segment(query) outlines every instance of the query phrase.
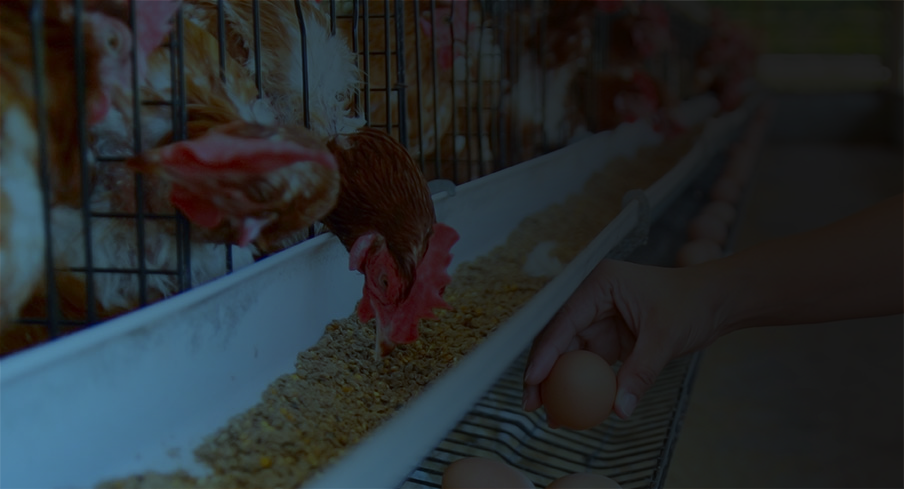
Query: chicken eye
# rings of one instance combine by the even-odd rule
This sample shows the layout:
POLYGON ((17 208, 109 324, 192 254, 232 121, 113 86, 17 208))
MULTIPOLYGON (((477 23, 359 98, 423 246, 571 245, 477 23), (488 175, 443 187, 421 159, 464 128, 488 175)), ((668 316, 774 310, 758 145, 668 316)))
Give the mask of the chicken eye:
POLYGON ((107 46, 111 52, 116 52, 120 49, 121 41, 118 34, 114 32, 107 39, 107 46))
POLYGON ((389 284, 386 275, 381 275, 379 279, 379 282, 382 289, 387 289, 389 284))

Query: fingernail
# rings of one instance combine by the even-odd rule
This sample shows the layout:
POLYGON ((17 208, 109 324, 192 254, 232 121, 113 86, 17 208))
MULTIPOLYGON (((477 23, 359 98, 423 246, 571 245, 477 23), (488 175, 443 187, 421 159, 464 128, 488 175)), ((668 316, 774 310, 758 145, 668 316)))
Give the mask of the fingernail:
POLYGON ((619 411, 623 414, 625 418, 629 417, 633 412, 636 406, 637 400, 636 396, 630 393, 624 392, 620 392, 617 396, 615 404, 619 411))
POLYGON ((533 372, 534 374, 535 366, 533 363, 529 364, 525 372, 524 379, 526 383, 530 377, 531 379, 533 372))

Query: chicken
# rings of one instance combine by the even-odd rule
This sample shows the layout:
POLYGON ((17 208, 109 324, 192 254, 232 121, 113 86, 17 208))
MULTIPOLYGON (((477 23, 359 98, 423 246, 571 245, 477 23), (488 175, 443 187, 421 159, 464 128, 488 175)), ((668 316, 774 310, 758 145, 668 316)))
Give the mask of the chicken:
MULTIPOLYGON (((81 203, 79 153, 77 143, 78 126, 76 118, 77 104, 75 73, 74 21, 72 4, 64 2, 48 2, 44 4, 43 43, 43 86, 49 133, 53 136, 48 142, 48 161, 50 165, 51 201, 77 205, 81 203)), ((88 12, 82 15, 82 24, 86 64, 84 68, 86 93, 85 108, 88 124, 96 122, 106 115, 115 91, 127 89, 131 78, 129 70, 121 65, 127 61, 131 43, 131 36, 126 26, 119 21, 100 13, 88 12)), ((30 121, 29 125, 36 130, 37 117, 35 104, 33 59, 29 13, 33 5, 30 1, 13 0, 0 3, 0 14, 3 20, 2 47, 3 112, 11 110, 15 107, 25 112, 30 121)))
POLYGON ((451 6, 455 11, 453 17, 466 13, 469 20, 469 27, 463 34, 452 36, 454 99, 455 112, 450 129, 440 139, 441 166, 437 174, 435 161, 428 158, 423 166, 428 177, 445 179, 460 183, 470 181, 491 172, 494 156, 490 139, 491 128, 501 95, 502 67, 502 53, 494 38, 492 20, 481 11, 479 2, 452 2, 451 6))
POLYGON ((511 162, 517 163, 561 147, 620 120, 631 120, 637 117, 628 114, 617 115, 612 105, 618 99, 628 112, 646 111, 645 104, 661 105, 661 100, 610 93, 614 84, 627 87, 640 82, 633 73, 642 69, 642 61, 670 49, 669 18, 663 7, 652 2, 570 1, 554 1, 543 3, 529 3, 504 20, 504 24, 511 24, 503 32, 503 48, 518 55, 507 74, 511 85, 503 98, 502 111, 504 123, 498 138, 511 162), (600 73, 597 61, 591 57, 593 36, 599 16, 618 11, 618 15, 611 16, 608 42, 607 71, 600 73), (587 109, 607 105, 607 114, 599 114, 587 109))
POLYGON ((433 308, 449 308, 442 298, 443 291, 451 279, 446 270, 451 261, 450 249, 458 239, 457 231, 436 221, 433 204, 425 179, 407 149, 382 130, 363 128, 355 133, 338 137, 327 143, 340 167, 341 179, 340 195, 335 209, 324 218, 323 222, 340 240, 349 252, 349 268, 365 274, 363 297, 357 307, 358 318, 363 322, 376 318, 377 355, 387 355, 396 345, 414 342, 418 336, 418 320, 433 317, 433 308))
MULTIPOLYGON (((39 178, 39 148, 44 146, 49 170, 49 203, 79 205, 81 201, 81 170, 78 146, 77 100, 74 73, 75 48, 73 44, 75 34, 74 13, 71 3, 49 2, 43 4, 42 40, 44 65, 36 72, 33 62, 31 12, 36 5, 29 1, 16 0, 0 2, 0 17, 4 26, 0 31, 0 143, 0 213, 0 286, 2 290, 0 301, 0 321, 6 322, 17 316, 20 309, 42 278, 45 258, 44 201, 39 178), (35 79, 41 82, 46 120, 47 138, 39 141, 35 79)), ((117 91, 126 86, 130 78, 122 63, 130 48, 131 36, 126 25, 102 13, 88 12, 81 16, 85 62, 85 110, 89 124, 104 117, 117 91)))
POLYGON ((632 69, 613 70, 592 75, 586 72, 580 73, 574 80, 573 93, 580 97, 592 93, 592 97, 578 99, 578 105, 583 108, 589 131, 594 133, 615 128, 623 122, 631 123, 643 119, 650 120, 656 129, 667 134, 679 129, 664 110, 664 93, 661 85, 648 73, 640 67, 632 69))
MULTIPOLYGON (((306 49, 304 56, 301 49, 302 36, 295 1, 263 1, 259 4, 261 54, 260 59, 263 93, 271 100, 277 122, 284 125, 295 126, 305 125, 305 102, 309 108, 310 129, 317 135, 325 139, 342 133, 349 133, 364 125, 364 119, 352 113, 354 91, 360 87, 362 76, 355 64, 355 58, 342 35, 331 36, 329 19, 315 2, 303 1, 298 3, 304 20, 306 49)), ((246 79, 253 80, 256 70, 253 3, 245 0, 233 0, 223 2, 227 54, 243 67, 246 79)), ((217 37, 217 0, 193 0, 185 3, 184 16, 217 37)), ((217 50, 207 52, 207 56, 217 59, 217 50)))
POLYGON ((756 46, 751 34, 725 17, 716 10, 711 19, 712 33, 706 44, 698 54, 696 62, 695 81, 698 90, 714 92, 719 98, 724 110, 732 110, 740 106, 752 87, 752 80, 755 76, 757 52, 756 46))
POLYGON ((611 2, 555 1, 546 3, 531 3, 507 19, 502 44, 518 58, 508 71, 510 87, 503 99, 502 110, 506 124, 499 129, 503 132, 502 144, 509 148, 506 152, 512 162, 517 163, 563 146, 586 133, 586 125, 571 89, 573 79, 579 72, 589 70, 591 63, 592 35, 598 13, 604 11, 611 2))
MULTIPOLYGON (((267 125, 274 124, 277 118, 273 103, 266 97, 258 98, 258 92, 252 77, 247 76, 243 67, 228 55, 224 60, 225 79, 221 81, 217 39, 203 27, 191 22, 183 22, 182 59, 185 69, 185 98, 187 113, 185 137, 190 139, 204 135, 211 128, 239 120, 267 125)), ((93 147, 96 152, 108 157, 129 158, 134 154, 133 112, 130 99, 125 109, 113 108, 105 119, 92 127, 93 147)), ((147 59, 147 71, 140 85, 142 101, 173 101, 170 48, 162 47, 151 52, 147 59)), ((161 104, 141 107, 141 148, 148 149, 174 141, 171 108, 161 104)))
MULTIPOLYGON (((438 1, 432 9, 430 0, 404 1, 402 33, 398 33, 394 10, 390 11, 387 31, 383 2, 367 2, 369 20, 366 33, 359 25, 357 40, 353 36, 355 19, 342 19, 337 26, 355 45, 362 58, 360 65, 367 69, 367 89, 358 105, 368 116, 369 126, 383 127, 399 140, 404 142, 413 156, 428 168, 439 164, 438 149, 451 130, 456 106, 462 105, 466 97, 465 74, 469 72, 474 81, 481 41, 486 44, 492 40, 491 36, 479 36, 477 32, 483 21, 478 1, 438 1), (400 67, 399 55, 386 56, 385 52, 400 53, 405 65, 400 67), (399 69, 404 70, 404 87, 400 86, 399 69), (400 120, 398 106, 405 112, 404 122, 400 120), (398 49, 398 34, 402 37, 403 50, 398 49), (407 129, 400 134, 401 123, 407 129), (400 101, 399 92, 405 93, 400 101), (387 107, 394 108, 388 114, 387 107)), ((349 2, 342 2, 336 6, 342 14, 351 15, 349 2)), ((358 15, 364 15, 363 4, 358 15)), ((328 9, 327 1, 320 4, 328 9)), ((450 151, 455 140, 450 140, 450 151)))

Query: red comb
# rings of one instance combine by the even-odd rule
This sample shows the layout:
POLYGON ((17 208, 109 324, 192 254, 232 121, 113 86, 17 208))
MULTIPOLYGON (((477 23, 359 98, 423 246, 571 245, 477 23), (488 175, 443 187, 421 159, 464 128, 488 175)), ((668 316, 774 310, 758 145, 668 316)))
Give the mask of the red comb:
POLYGON ((163 43, 170 30, 169 21, 181 5, 181 0, 143 0, 137 2, 136 9, 137 16, 138 44, 141 50, 146 56, 163 43))
POLYGON ((451 309, 442 297, 445 287, 451 282, 451 278, 447 270, 452 258, 450 251, 452 247, 459 239, 459 235, 453 228, 441 223, 436 223, 425 254, 417 269, 417 278, 408 297, 396 313, 399 317, 395 318, 396 329, 390 332, 389 338, 393 343, 400 344, 410 343, 417 339, 418 335, 417 327, 419 318, 434 318, 433 309, 451 309))
POLYGON ((371 232, 359 237, 355 242, 349 252, 349 270, 364 272, 363 267, 367 253, 378 234, 371 232))

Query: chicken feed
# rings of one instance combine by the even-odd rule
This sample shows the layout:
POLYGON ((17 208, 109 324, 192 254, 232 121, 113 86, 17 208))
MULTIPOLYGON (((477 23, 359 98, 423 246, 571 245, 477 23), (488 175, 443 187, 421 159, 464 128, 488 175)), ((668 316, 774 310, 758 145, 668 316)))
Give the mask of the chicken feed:
POLYGON ((211 468, 214 474, 198 479, 183 471, 165 474, 151 472, 102 483, 103 488, 188 487, 297 487, 341 457, 343 453, 386 420, 465 355, 536 294, 552 278, 531 276, 521 271, 526 259, 539 243, 554 241, 556 245, 550 254, 566 265, 620 212, 622 196, 631 189, 647 188, 667 172, 690 148, 699 132, 693 131, 654 148, 641 149, 635 157, 614 160, 587 181, 583 191, 524 220, 510 235, 506 243, 474 261, 461 264, 454 272, 444 295, 452 310, 438 310, 436 319, 422 321, 419 341, 398 347, 382 361, 373 359, 374 324, 361 324, 354 313, 327 325, 318 344, 297 356, 296 371, 277 378, 262 395, 261 402, 209 436, 195 451, 195 457, 211 468))

